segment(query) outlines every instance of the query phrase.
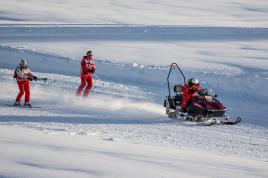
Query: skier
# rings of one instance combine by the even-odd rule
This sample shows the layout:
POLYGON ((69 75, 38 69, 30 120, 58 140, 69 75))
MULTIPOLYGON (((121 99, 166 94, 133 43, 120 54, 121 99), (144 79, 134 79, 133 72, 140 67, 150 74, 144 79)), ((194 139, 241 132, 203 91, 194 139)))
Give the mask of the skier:
POLYGON ((19 64, 15 70, 14 73, 14 78, 16 78, 19 89, 19 92, 15 101, 14 106, 21 106, 21 99, 25 92, 25 101, 24 106, 31 107, 32 107, 30 103, 30 81, 39 79, 31 72, 31 71, 28 67, 26 60, 22 58, 19 64))
POLYGON ((183 98, 181 108, 181 110, 179 111, 183 112, 187 112, 187 107, 192 98, 196 96, 196 92, 201 89, 198 79, 194 78, 191 78, 183 87, 183 98))
POLYGON ((88 51, 86 56, 83 57, 81 61, 81 83, 78 89, 77 90, 76 94, 77 96, 81 96, 83 91, 84 90, 83 96, 86 97, 89 95, 91 90, 93 86, 93 75, 96 70, 96 66, 93 60, 93 53, 92 51, 88 51), (84 89, 85 87, 87 83, 87 86, 85 90, 84 89))

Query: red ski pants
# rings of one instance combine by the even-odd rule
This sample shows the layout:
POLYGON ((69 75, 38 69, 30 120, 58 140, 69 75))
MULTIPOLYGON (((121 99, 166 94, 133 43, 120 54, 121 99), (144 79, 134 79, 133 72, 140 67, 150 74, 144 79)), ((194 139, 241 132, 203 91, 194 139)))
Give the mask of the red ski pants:
POLYGON ((24 95, 25 92, 25 102, 28 103, 30 102, 30 81, 28 80, 25 81, 18 81, 17 83, 19 88, 19 92, 17 96, 16 101, 20 103, 23 95, 24 95))
POLYGON ((87 75, 81 76, 81 83, 76 93, 77 96, 81 96, 84 88, 85 88, 85 87, 87 83, 87 86, 84 92, 83 96, 87 96, 89 95, 91 90, 93 86, 93 77, 90 73, 90 75, 87 75))

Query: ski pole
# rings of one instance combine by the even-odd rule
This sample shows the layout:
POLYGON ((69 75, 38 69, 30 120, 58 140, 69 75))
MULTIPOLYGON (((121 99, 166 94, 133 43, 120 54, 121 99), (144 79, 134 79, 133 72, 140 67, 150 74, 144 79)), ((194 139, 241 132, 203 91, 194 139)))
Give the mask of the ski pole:
POLYGON ((102 85, 104 85, 104 83, 102 79, 96 74, 93 75, 96 77, 101 83, 102 81, 102 85))
POLYGON ((46 78, 39 78, 35 81, 42 81, 47 82, 48 78, 44 77, 46 78))
POLYGON ((93 75, 99 80, 102 81, 102 79, 96 74, 93 75))

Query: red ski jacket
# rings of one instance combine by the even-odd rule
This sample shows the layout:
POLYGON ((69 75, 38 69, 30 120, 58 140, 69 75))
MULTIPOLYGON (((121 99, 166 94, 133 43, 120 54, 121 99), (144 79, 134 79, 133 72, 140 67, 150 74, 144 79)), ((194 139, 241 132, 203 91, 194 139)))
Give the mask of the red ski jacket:
POLYGON ((81 76, 89 75, 89 74, 93 75, 91 74, 94 73, 96 69, 96 66, 93 60, 94 60, 92 56, 88 58, 89 57, 85 56, 82 58, 81 65, 81 76))
POLYGON ((182 108, 186 109, 189 102, 192 98, 196 96, 196 92, 201 88, 199 84, 191 86, 191 87, 187 84, 186 83, 183 87, 183 95, 182 108))

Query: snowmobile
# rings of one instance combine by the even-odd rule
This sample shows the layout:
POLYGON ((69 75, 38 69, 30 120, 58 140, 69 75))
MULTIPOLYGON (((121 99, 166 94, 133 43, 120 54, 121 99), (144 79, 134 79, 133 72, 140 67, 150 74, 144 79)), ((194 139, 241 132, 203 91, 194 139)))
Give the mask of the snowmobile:
POLYGON ((196 97, 193 98, 189 103, 186 111, 182 111, 181 107, 183 96, 183 87, 186 83, 186 79, 184 74, 176 63, 172 63, 170 67, 169 72, 167 78, 168 91, 168 95, 164 101, 164 106, 166 109, 166 113, 168 117, 174 119, 181 118, 187 121, 192 121, 204 125, 211 125, 218 124, 233 125, 237 124, 241 122, 241 118, 239 116, 235 121, 231 121, 230 117, 226 114, 227 108, 217 99, 217 95, 213 94, 212 89, 205 88, 202 87, 197 93, 196 97), (179 75, 183 80, 183 84, 175 84, 173 88, 175 95, 171 96, 171 90, 170 83, 171 74, 175 69, 179 75))

